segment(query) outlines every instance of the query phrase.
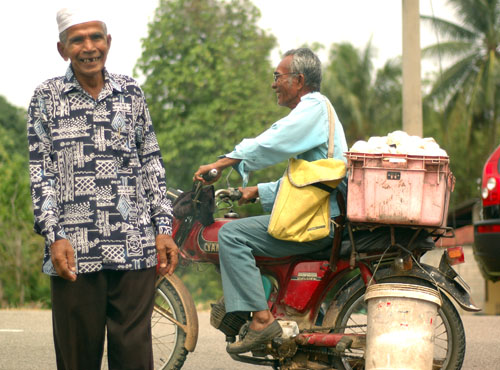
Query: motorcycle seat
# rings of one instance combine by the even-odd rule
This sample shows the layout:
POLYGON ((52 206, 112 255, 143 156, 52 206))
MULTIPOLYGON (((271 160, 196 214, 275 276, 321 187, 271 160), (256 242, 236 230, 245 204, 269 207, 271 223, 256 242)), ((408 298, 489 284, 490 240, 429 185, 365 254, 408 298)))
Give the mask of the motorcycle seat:
MULTIPOLYGON (((353 235, 356 252, 359 253, 376 254, 384 252, 391 244, 391 235, 389 226, 385 226, 372 229, 354 230, 353 235)), ((417 249, 425 251, 431 250, 435 247, 434 242, 427 232, 423 231, 419 234, 411 244, 409 244, 414 235, 417 230, 407 227, 395 228, 395 238, 396 246, 391 247, 388 251, 399 251, 400 249, 397 245, 400 245, 409 251, 417 249)), ((307 253, 297 256, 290 256, 278 258, 264 257, 256 257, 256 260, 262 262, 277 262, 281 263, 296 259, 309 260, 328 260, 332 251, 330 246, 323 250, 311 253, 307 253)), ((345 235, 341 241, 339 258, 345 260, 350 258, 352 248, 352 244, 348 235, 345 235)))

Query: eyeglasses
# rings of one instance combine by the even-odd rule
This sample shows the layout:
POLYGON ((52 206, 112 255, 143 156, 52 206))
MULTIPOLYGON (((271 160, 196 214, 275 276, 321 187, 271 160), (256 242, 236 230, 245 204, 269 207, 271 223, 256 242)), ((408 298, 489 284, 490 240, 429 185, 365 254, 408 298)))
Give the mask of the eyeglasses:
POLYGON ((274 81, 276 82, 281 76, 294 74, 295 75, 300 74, 297 72, 285 73, 281 74, 276 72, 273 75, 274 81))

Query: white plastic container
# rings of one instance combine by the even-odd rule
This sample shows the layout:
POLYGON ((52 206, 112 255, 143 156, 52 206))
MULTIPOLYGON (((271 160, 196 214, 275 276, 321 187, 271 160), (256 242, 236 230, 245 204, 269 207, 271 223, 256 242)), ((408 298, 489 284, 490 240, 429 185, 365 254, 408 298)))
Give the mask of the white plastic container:
POLYGON ((441 305, 441 299, 437 291, 423 286, 397 283, 377 284, 368 287, 364 298, 368 306, 365 364, 365 370, 432 370, 434 351, 434 337, 435 323, 438 309, 441 305))

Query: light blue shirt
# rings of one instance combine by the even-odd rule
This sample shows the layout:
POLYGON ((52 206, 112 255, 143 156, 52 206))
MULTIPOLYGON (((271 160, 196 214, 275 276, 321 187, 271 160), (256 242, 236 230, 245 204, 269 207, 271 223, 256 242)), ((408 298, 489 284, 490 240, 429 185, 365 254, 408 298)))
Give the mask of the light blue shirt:
MULTIPOLYGON (((250 172, 265 168, 293 157, 310 161, 327 158, 329 130, 328 112, 325 98, 320 92, 313 92, 303 96, 297 106, 286 116, 276 122, 268 129, 255 138, 245 139, 236 146, 234 150, 225 156, 235 159, 241 159, 241 162, 234 167, 242 177, 244 188, 248 183, 250 172)), ((258 184, 259 197, 264 211, 271 212, 279 187, 280 180, 272 182, 258 184)), ((334 147, 334 158, 346 161, 344 154, 348 149, 342 124, 334 110, 335 124, 334 147)), ((340 214, 336 199, 336 189, 330 197, 331 211, 331 217, 335 217, 340 214)), ((338 186, 343 189, 345 195, 345 183, 338 186)))

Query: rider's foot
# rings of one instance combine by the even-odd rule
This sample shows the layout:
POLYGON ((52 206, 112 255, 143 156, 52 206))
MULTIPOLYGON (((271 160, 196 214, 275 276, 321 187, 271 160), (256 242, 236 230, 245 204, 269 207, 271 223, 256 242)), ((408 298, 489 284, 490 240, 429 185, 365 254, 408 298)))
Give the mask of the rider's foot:
POLYGON ((262 330, 259 331, 249 328, 247 333, 243 339, 243 340, 233 343, 228 344, 227 348, 227 352, 231 354, 237 354, 246 352, 262 347, 262 345, 281 335, 282 331, 281 326, 276 319, 272 323, 262 330))

